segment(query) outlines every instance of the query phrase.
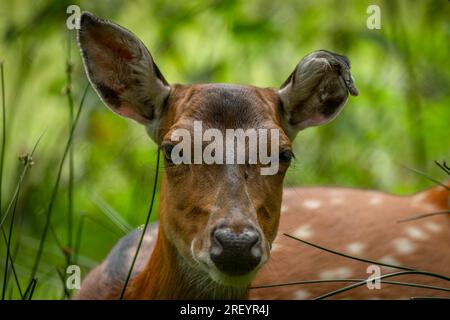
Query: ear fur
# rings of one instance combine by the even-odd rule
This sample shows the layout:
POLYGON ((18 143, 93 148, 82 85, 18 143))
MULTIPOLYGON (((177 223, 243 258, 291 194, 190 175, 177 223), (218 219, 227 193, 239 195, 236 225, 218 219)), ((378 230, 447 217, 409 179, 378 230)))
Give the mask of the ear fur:
POLYGON ((88 12, 84 12, 81 16, 80 25, 77 35, 86 73, 92 85, 104 103, 113 111, 118 114, 132 119, 147 126, 159 120, 165 101, 170 93, 170 87, 162 75, 149 52, 142 42, 131 32, 120 26, 105 20, 100 19, 88 12))
POLYGON ((283 119, 285 129, 289 136, 293 139, 298 131, 306 128, 312 126, 322 125, 331 121, 336 117, 343 108, 348 96, 348 92, 353 95, 358 95, 358 91, 354 85, 350 72, 350 62, 346 57, 323 50, 312 52, 312 53, 303 58, 289 77, 281 87, 278 92, 283 106, 283 119))

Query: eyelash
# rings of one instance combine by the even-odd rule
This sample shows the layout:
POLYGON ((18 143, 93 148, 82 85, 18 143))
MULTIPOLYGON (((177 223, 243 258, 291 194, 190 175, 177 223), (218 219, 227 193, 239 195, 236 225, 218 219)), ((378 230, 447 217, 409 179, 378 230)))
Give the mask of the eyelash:
POLYGON ((295 159, 295 157, 292 151, 288 150, 285 150, 280 152, 279 157, 280 161, 283 162, 287 163, 291 162, 294 157, 295 159))
POLYGON ((164 144, 160 146, 160 150, 161 150, 167 163, 169 164, 173 164, 172 160, 171 159, 171 153, 173 149, 174 146, 171 144, 164 144))

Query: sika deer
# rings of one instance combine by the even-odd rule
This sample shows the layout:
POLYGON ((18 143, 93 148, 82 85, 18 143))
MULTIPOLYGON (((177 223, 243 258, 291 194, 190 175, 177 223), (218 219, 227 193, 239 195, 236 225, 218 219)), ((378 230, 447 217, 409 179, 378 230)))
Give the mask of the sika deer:
MULTIPOLYGON (((355 254, 444 273, 449 273, 450 257, 448 246, 450 242, 449 218, 441 216, 402 225, 395 224, 397 219, 419 212, 448 208, 448 190, 438 190, 435 199, 424 193, 410 197, 398 197, 373 191, 335 188, 301 188, 285 190, 283 199, 283 178, 293 155, 291 144, 299 130, 331 122, 343 108, 349 94, 358 95, 350 74, 350 63, 346 57, 322 50, 307 55, 298 65, 280 89, 220 84, 168 85, 143 43, 127 30, 110 22, 99 19, 89 13, 83 13, 78 38, 88 78, 103 102, 114 112, 143 124, 151 138, 161 147, 165 162, 160 201, 160 221, 149 228, 130 282, 125 293, 125 299, 284 298, 311 298, 337 285, 318 285, 306 288, 295 286, 280 288, 248 290, 250 285, 333 277, 367 277, 365 265, 333 256, 308 247, 282 235, 286 233, 355 254), (279 132, 277 165, 279 170, 273 175, 260 174, 261 163, 229 164, 174 164, 173 151, 176 145, 171 137, 174 131, 181 129, 194 134, 194 121, 201 121, 204 129, 214 129, 223 135, 227 129, 273 129, 279 132)), ((141 231, 136 231, 121 239, 105 261, 88 275, 75 298, 81 299, 118 299, 141 231)), ((366 287, 350 293, 363 299, 372 295, 395 298, 418 291, 385 284, 382 289, 369 291, 366 287)), ((428 283, 439 283, 430 277, 428 283)))

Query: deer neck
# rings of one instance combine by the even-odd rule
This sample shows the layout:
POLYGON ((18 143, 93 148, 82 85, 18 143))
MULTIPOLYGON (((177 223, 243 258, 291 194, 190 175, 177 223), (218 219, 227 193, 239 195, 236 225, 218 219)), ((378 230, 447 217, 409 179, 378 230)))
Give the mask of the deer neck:
MULTIPOLYGON (((134 279, 126 298, 129 299, 248 299, 248 287, 240 288, 221 285, 214 281, 202 270, 198 267, 192 266, 183 259, 176 248, 169 240, 165 233, 162 220, 159 225, 158 237, 150 259, 144 270, 134 279)), ((164 205, 164 186, 161 191, 161 197, 160 216, 163 217, 167 206, 164 205)))

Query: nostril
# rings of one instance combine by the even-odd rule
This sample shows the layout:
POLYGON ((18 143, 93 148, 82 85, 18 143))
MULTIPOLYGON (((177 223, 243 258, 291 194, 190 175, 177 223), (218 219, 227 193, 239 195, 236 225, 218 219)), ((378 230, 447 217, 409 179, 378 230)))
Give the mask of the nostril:
POLYGON ((215 242, 219 246, 217 247, 225 248, 229 247, 239 249, 239 248, 244 249, 251 249, 254 245, 258 243, 260 238, 258 232, 254 230, 246 229, 240 233, 236 233, 227 228, 223 228, 221 229, 216 229, 213 235, 215 242))
POLYGON ((259 232, 256 230, 247 228, 239 233, 234 232, 229 228, 218 228, 213 233, 212 237, 213 239, 210 251, 210 257, 217 267, 223 271, 230 274, 244 274, 255 268, 260 262, 262 254, 260 236, 259 232))
POLYGON ((245 232, 245 237, 246 237, 248 242, 250 246, 251 247, 252 247, 259 242, 260 238, 259 233, 255 230, 247 230, 249 231, 245 232))

